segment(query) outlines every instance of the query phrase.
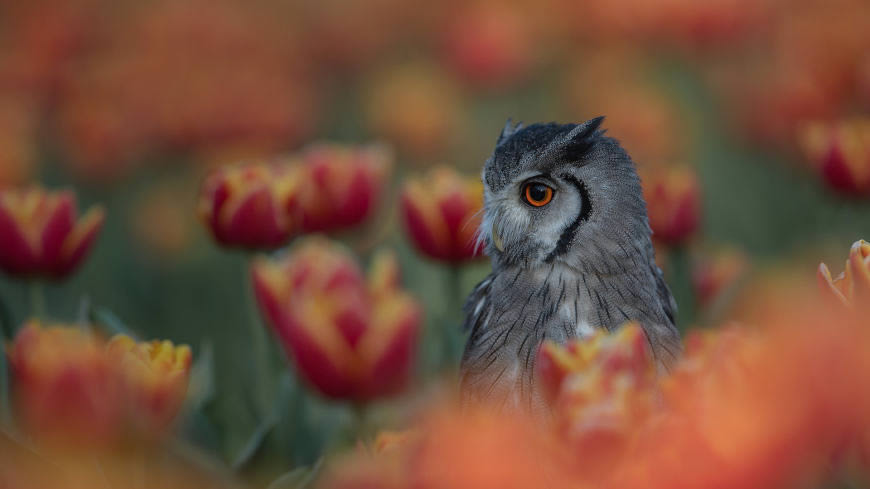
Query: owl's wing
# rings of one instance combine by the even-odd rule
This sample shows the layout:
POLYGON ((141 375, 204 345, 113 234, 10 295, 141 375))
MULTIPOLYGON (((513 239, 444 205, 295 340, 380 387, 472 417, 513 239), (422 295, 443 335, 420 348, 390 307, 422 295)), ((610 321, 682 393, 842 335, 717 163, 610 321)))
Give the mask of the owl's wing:
POLYGON ((670 322, 670 326, 676 327, 676 322, 675 318, 678 307, 674 298, 664 279, 662 270, 653 262, 653 274, 655 278, 657 292, 664 312, 670 322))
POLYGON ((490 287, 493 281, 494 275, 490 274, 473 289, 466 301, 463 307, 463 311, 465 318, 463 325, 463 330, 467 331, 471 330, 471 335, 474 336, 476 331, 479 326, 484 312, 487 308, 486 302, 490 287))

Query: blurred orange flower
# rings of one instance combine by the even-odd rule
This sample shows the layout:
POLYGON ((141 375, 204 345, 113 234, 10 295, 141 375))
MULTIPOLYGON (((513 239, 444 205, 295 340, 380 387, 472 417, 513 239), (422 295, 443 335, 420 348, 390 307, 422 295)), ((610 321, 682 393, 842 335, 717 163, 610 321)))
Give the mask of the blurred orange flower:
POLYGON ((77 221, 76 196, 70 191, 50 192, 40 188, 34 187, 23 189, 0 189, 0 268, 10 274, 18 276, 38 276, 54 278, 63 278, 75 270, 91 249, 105 219, 105 211, 100 207, 93 207, 77 221))
POLYGON ((461 176, 450 167, 442 166, 430 170, 424 177, 408 179, 404 184, 401 200, 401 210, 405 228, 412 242, 420 252, 434 259, 456 264, 481 256, 481 251, 476 242, 476 234, 480 223, 483 204, 483 187, 480 179, 461 176))
POLYGON ((638 323, 627 323, 614 332, 598 331, 593 336, 573 341, 564 346, 551 342, 545 343, 540 350, 536 369, 545 391, 549 392, 558 432, 578 454, 584 454, 579 472, 586 479, 600 478, 606 474, 653 412, 658 393, 655 368, 649 353, 646 335, 638 323))
POLYGON ((421 314, 419 306, 412 298, 395 286, 391 279, 384 280, 383 274, 392 274, 388 267, 379 267, 367 283, 356 263, 343 249, 321 238, 311 238, 303 243, 284 259, 277 261, 258 259, 251 268, 254 288, 263 314, 278 336, 300 375, 326 397, 362 401, 395 393, 404 387, 410 375, 421 314))
POLYGON ((311 147, 301 154, 301 183, 298 198, 289 203, 288 213, 301 215, 301 229, 305 232, 327 232, 346 229, 360 224, 374 213, 382 198, 387 179, 391 170, 393 159, 391 151, 384 146, 372 145, 359 147, 322 144, 311 147))
POLYGON ((487 2, 456 9, 443 32, 444 56, 449 66, 471 84, 490 87, 506 87, 522 79, 532 67, 532 55, 535 51, 536 37, 532 35, 529 20, 511 3, 497 3, 487 2))
POLYGON ((834 123, 815 122, 808 123, 803 134, 803 148, 812 165, 833 189, 848 194, 870 196, 870 118, 845 119, 834 123))
POLYGON ((19 331, 9 349, 8 355, 14 390, 14 399, 19 420, 27 431, 42 441, 64 444, 105 444, 116 438, 122 415, 120 380, 118 373, 106 355, 103 341, 95 335, 80 328, 54 325, 45 327, 34 321, 27 324, 19 331))
POLYGON ((36 437, 59 448, 90 444, 95 448, 108 446, 126 434, 133 434, 140 438, 153 438, 166 433, 180 409, 185 397, 192 357, 190 347, 173 345, 170 341, 136 342, 126 335, 118 335, 107 343, 101 336, 81 327, 61 325, 44 326, 32 320, 19 331, 9 349, 9 359, 14 385, 14 398, 18 415, 24 427, 36 437))
POLYGON ((819 284, 824 294, 847 306, 864 307, 870 307, 870 244, 862 239, 853 244, 843 272, 834 279, 826 264, 820 263, 818 273, 819 284))
POLYGON ((667 245, 682 245, 697 229, 700 223, 701 206, 700 195, 701 189, 695 172, 687 167, 679 166, 663 167, 642 167, 640 171, 643 187, 643 192, 647 205, 650 225, 655 240, 667 245))
POLYGON ((205 180, 200 194, 199 207, 199 216, 217 241, 223 245, 247 248, 274 248, 282 245, 299 229, 295 217, 287 212, 287 206, 298 190, 298 174, 273 165, 261 164, 252 164, 221 168, 215 171, 205 180))
POLYGON ((749 264, 746 256, 738 250, 727 248, 699 256, 694 260, 692 272, 692 282, 698 303, 703 306, 710 306, 736 283, 746 272, 749 264))
POLYGON ((21 100, 22 97, 0 97, 0 188, 8 186, 21 185, 29 181, 36 172, 36 143, 35 136, 37 121, 34 105, 21 100))
POLYGON ((153 436, 164 433, 180 411, 186 395, 193 353, 187 345, 176 345, 167 340, 138 343, 127 335, 119 335, 112 338, 107 347, 109 355, 115 365, 120 367, 122 379, 122 391, 127 404, 129 420, 144 436, 153 436))
POLYGON ((428 64, 403 64, 378 73, 371 82, 366 94, 365 105, 367 120, 374 132, 404 150, 416 155, 430 155, 442 150, 452 142, 460 123, 460 109, 458 90, 442 71, 428 64))

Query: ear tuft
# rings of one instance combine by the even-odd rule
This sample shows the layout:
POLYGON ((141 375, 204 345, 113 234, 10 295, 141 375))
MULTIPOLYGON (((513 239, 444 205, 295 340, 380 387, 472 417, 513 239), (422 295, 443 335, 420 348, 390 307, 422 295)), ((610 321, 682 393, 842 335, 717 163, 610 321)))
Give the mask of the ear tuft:
POLYGON ((576 126, 566 137, 566 142, 563 148, 565 155, 568 160, 575 161, 579 160, 587 155, 594 145, 598 137, 599 137, 605 132, 599 129, 604 120, 605 116, 599 116, 576 126))
POLYGON ((521 121, 514 126, 511 118, 508 118, 504 127, 496 143, 496 146, 500 146, 502 144, 514 134, 518 131, 523 128, 523 124, 521 121))

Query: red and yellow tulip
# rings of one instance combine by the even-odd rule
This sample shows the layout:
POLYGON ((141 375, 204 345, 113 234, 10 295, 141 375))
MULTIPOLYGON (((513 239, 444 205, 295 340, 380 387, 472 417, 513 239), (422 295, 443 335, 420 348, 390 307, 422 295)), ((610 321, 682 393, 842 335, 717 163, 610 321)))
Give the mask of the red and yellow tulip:
POLYGON ((284 244, 298 228, 298 222, 287 211, 288 203, 294 198, 299 182, 296 173, 276 166, 260 164, 220 168, 207 178, 202 188, 199 204, 199 216, 219 243, 228 246, 247 248, 275 248, 284 244))
POLYGON ((483 203, 483 188, 479 178, 469 178, 461 176, 449 167, 438 167, 429 171, 424 177, 409 179, 404 186, 401 198, 401 212, 406 231, 417 250, 430 258, 455 264, 481 256, 481 251, 476 242, 476 235, 480 222, 483 203))
POLYGON ((350 228, 361 224, 375 212, 383 194, 386 181, 390 172, 393 158, 390 150, 384 146, 376 145, 357 147, 321 144, 310 148, 301 155, 300 170, 302 181, 298 200, 291 203, 289 212, 301 214, 301 229, 305 232, 330 232, 350 228))
POLYGON ((55 443, 107 443, 116 437, 123 413, 118 373, 106 355, 103 341, 95 335, 77 327, 52 325, 43 327, 38 322, 30 322, 22 328, 9 347, 9 362, 14 388, 13 392, 18 418, 25 429, 38 439, 55 443))
POLYGON ((165 432, 180 411, 186 395, 193 353, 187 345, 175 345, 169 340, 136 343, 134 339, 123 334, 113 337, 107 346, 109 355, 116 366, 120 366, 122 378, 122 393, 127 404, 131 424, 139 428, 142 433, 148 435, 165 432))
POLYGON ((673 166, 662 168, 658 167, 642 170, 643 192, 647 205, 650 226, 653 231, 653 239, 667 245, 683 244, 699 228, 701 212, 700 187, 696 174, 690 168, 673 166))
POLYGON ((278 261, 260 259, 253 265, 252 272, 254 287, 262 312, 277 335, 300 375, 323 395, 332 398, 362 401, 395 393, 404 387, 410 375, 421 314, 419 306, 410 296, 395 286, 395 270, 388 260, 380 260, 367 281, 353 259, 342 249, 321 238, 313 238, 301 244, 288 256, 278 261))
POLYGON ((62 278, 70 274, 80 265, 91 249, 104 222, 106 212, 100 207, 93 207, 77 221, 77 208, 75 195, 70 191, 50 192, 40 188, 16 189, 0 189, 0 268, 11 275, 36 277, 62 278))
POLYGON ((165 433, 178 413, 186 395, 192 353, 188 346, 176 346, 167 340, 139 343, 124 335, 117 336, 107 343, 101 336, 81 327, 62 325, 44 326, 34 321, 23 327, 9 347, 9 357, 17 412, 24 428, 39 440, 60 446, 76 446, 83 443, 95 446, 107 446, 127 434, 151 438, 165 433))
POLYGON ((826 264, 820 263, 817 275, 821 289, 826 295, 845 305, 860 308, 870 307, 870 244, 862 239, 853 244, 843 272, 834 278, 826 264))
POLYGON ((870 196, 870 118, 856 118, 830 123, 818 122, 807 124, 803 136, 804 150, 811 164, 831 187, 838 191, 851 195, 870 196))

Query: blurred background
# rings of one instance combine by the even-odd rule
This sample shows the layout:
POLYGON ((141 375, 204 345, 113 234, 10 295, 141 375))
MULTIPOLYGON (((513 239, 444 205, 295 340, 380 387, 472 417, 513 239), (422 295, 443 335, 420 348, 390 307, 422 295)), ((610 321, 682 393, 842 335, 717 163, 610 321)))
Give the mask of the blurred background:
MULTIPOLYGON (((433 256, 413 243, 401 216, 401 196, 414 191, 406 182, 444 164, 475 180, 506 120, 578 122, 603 114, 608 134, 620 140, 634 158, 643 177, 661 263, 681 307, 681 329, 721 320, 747 281, 781 269, 811 277, 820 257, 838 265, 848 244, 870 236, 870 4, 864 0, 617 0, 606 2, 543 1, 257 0, 156 0, 147 2, 88 0, 0 1, 0 187, 75 188, 82 209, 100 203, 107 211, 105 225, 87 261, 72 279, 45 286, 49 317, 73 322, 83 314, 132 329, 147 337, 166 337, 192 346, 195 358, 212 358, 213 393, 184 427, 192 440, 228 460, 247 459, 264 444, 278 468, 312 462, 351 415, 346 406, 307 393, 296 408, 306 413, 278 436, 262 426, 262 414, 250 405, 254 341, 250 331, 249 252, 218 246, 196 212, 204 177, 222 165, 297 157, 315 142, 354 146, 378 142, 389 148, 391 172, 384 177, 375 208, 358 222, 329 232, 366 264, 376 249, 396 249, 405 285, 426 313, 414 379, 433 379, 456 368, 458 345, 435 340, 445 328, 459 329, 459 302, 488 271, 488 260, 433 256)), ((0 277, 0 295, 11 323, 22 324, 31 312, 28 284, 0 277)), ((283 371, 285 360, 277 344, 268 345, 273 371, 283 371)))

